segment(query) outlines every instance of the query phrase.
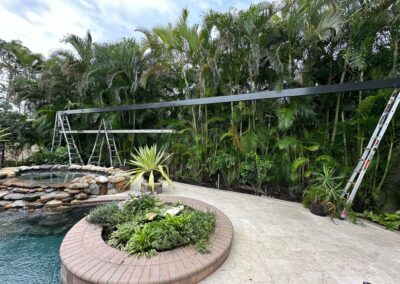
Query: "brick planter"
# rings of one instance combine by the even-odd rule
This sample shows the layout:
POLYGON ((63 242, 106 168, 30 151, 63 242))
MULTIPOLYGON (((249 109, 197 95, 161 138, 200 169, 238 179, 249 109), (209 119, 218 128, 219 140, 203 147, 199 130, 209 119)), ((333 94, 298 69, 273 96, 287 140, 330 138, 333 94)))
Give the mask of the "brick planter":
POLYGON ((215 271, 225 260, 229 253, 233 237, 233 230, 232 223, 226 215, 216 208, 206 203, 189 198, 169 196, 161 196, 162 200, 169 202, 181 201, 185 204, 195 209, 216 212, 216 225, 215 232, 210 236, 211 250, 210 254, 199 254, 193 246, 187 246, 164 252, 160 252, 151 258, 131 256, 122 251, 113 248, 106 244, 102 238, 102 227, 90 223, 83 219, 76 224, 66 235, 61 245, 60 251, 61 263, 61 276, 63 283, 73 284, 82 283, 197 283, 215 271))

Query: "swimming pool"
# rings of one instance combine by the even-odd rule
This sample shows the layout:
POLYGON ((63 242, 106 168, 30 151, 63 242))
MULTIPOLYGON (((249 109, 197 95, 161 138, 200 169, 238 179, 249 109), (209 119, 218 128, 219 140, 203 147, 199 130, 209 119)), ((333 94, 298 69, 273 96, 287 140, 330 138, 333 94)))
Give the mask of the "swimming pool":
POLYGON ((24 284, 28 284, 60 283, 60 269, 59 248, 63 238, 68 230, 91 209, 87 207, 85 208, 76 208, 66 213, 38 212, 0 212, 0 283, 24 284))

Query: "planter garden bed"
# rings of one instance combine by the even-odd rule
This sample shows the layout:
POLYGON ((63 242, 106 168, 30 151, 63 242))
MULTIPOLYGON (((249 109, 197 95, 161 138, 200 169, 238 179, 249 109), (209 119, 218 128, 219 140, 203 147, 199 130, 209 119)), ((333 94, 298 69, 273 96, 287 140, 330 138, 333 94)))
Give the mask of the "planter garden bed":
MULTIPOLYGON (((147 215, 149 210, 145 210, 140 214, 142 218, 155 219, 141 222, 133 234, 129 234, 129 241, 119 245, 112 236, 116 232, 123 229, 108 231, 104 230, 102 226, 91 223, 84 219, 74 226, 66 236, 61 246, 60 253, 62 264, 61 272, 64 283, 188 283, 197 283, 217 269, 224 261, 229 253, 233 236, 233 227, 227 216, 213 206, 193 199, 169 196, 160 198, 158 217, 147 215), (160 204, 173 208, 184 207, 176 216, 169 214, 163 215, 167 209, 160 204), (162 231, 170 226, 176 229, 170 230, 170 235, 162 240, 157 232, 162 231), (197 231, 205 233, 192 238, 188 237, 188 232, 197 225, 197 231), (203 224, 193 223, 190 219, 198 217, 202 215, 203 224), (211 224, 215 215, 215 228, 208 226, 204 224, 211 224), (156 250, 154 244, 164 244, 156 250), (152 240, 148 244, 144 240, 152 240), (147 244, 141 248, 139 244, 147 244), (109 244, 119 248, 113 248, 109 244), (175 243, 170 241, 179 240, 175 243), (182 234, 178 238, 178 233, 182 234)), ((95 221, 91 215, 88 220, 95 221)), ((150 211, 155 211, 153 206, 150 211)))

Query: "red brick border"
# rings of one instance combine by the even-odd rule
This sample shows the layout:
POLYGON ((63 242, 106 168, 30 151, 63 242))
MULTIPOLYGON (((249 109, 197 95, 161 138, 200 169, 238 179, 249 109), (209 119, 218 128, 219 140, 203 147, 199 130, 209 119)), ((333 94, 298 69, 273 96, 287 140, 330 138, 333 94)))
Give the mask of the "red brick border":
POLYGON ((216 208, 206 203, 190 198, 170 196, 162 196, 161 199, 170 202, 181 201, 185 204, 199 210, 216 212, 216 229, 210 238, 211 250, 210 254, 199 254, 193 246, 187 246, 164 252, 160 252, 155 256, 150 258, 133 256, 129 256, 125 252, 112 248, 103 241, 101 234, 102 230, 100 226, 92 224, 83 219, 73 226, 64 239, 60 247, 61 267, 61 276, 63 283, 71 284, 92 283, 196 283, 203 279, 216 270, 225 260, 229 254, 233 236, 233 227, 231 222, 225 214, 216 208))

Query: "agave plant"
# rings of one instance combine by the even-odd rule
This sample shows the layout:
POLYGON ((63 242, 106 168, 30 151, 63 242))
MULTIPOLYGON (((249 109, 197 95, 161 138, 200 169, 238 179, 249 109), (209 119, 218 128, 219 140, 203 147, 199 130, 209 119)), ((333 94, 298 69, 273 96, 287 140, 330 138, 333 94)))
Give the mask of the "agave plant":
POLYGON ((7 132, 5 132, 9 129, 7 128, 4 129, 0 129, 0 142, 8 141, 4 139, 6 138, 6 137, 10 135, 11 134, 7 132))
POLYGON ((135 153, 131 153, 132 158, 128 163, 134 166, 134 170, 128 171, 131 176, 129 183, 134 183, 138 181, 143 177, 148 181, 150 187, 154 192, 154 185, 157 180, 157 175, 162 176, 168 183, 171 188, 173 188, 173 184, 169 177, 169 172, 168 168, 165 164, 165 162, 171 155, 171 154, 165 157, 165 150, 161 149, 157 152, 157 144, 150 147, 146 146, 135 149, 135 153))

